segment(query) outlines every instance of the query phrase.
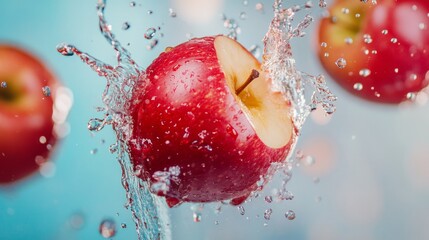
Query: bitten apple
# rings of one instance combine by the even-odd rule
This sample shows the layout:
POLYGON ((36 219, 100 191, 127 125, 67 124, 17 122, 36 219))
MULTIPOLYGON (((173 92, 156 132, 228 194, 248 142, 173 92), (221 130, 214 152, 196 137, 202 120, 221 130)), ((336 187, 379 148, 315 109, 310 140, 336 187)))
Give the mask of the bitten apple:
POLYGON ((321 20, 318 31, 318 54, 323 66, 336 82, 347 90, 355 95, 371 101, 395 104, 411 98, 416 93, 420 91, 429 84, 429 0, 378 0, 376 4, 366 3, 359 1, 336 0, 329 10, 329 15, 321 20))
POLYGON ((239 204, 257 187, 257 183, 267 172, 272 163, 285 160, 287 156, 294 137, 292 121, 289 114, 290 104, 280 93, 271 91, 271 81, 261 69, 260 63, 245 48, 235 41, 223 36, 196 38, 172 48, 166 49, 147 69, 145 79, 141 81, 139 90, 134 93, 135 102, 132 114, 133 125, 132 138, 129 145, 131 158, 135 168, 143 169, 141 178, 148 181, 156 194, 166 196, 167 203, 171 206, 181 202, 207 202, 233 199, 232 204, 239 204))
POLYGON ((0 46, 0 165, 0 184, 6 184, 14 182, 28 176, 39 169, 42 164, 47 161, 52 148, 56 141, 56 137, 54 133, 53 108, 53 101, 55 90, 58 84, 57 80, 41 61, 23 49, 4 44, 0 46))

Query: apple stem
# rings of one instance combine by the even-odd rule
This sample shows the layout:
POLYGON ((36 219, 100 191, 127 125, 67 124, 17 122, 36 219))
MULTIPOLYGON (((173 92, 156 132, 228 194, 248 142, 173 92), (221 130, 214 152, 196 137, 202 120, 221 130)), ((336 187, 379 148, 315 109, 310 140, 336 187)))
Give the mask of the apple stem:
POLYGON ((236 95, 239 95, 253 80, 259 77, 259 72, 257 70, 253 69, 252 70, 252 71, 250 75, 247 79, 242 86, 241 86, 235 91, 236 95))

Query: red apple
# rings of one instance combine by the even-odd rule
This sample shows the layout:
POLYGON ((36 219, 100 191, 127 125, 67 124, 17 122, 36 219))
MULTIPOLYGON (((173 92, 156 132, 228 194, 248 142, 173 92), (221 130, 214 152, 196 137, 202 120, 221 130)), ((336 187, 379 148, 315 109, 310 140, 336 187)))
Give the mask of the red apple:
POLYGON ((271 82, 262 71, 260 64, 245 48, 235 41, 223 36, 196 38, 172 48, 167 49, 147 68, 146 77, 140 84, 140 90, 134 93, 135 103, 132 114, 133 125, 132 138, 129 145, 132 162, 137 170, 144 169, 139 177, 150 182, 152 191, 159 195, 165 195, 170 206, 184 201, 191 202, 208 202, 233 199, 232 203, 238 204, 245 200, 250 193, 257 188, 257 183, 262 176, 266 175, 271 163, 283 161, 287 157, 293 138, 293 125, 289 114, 290 104, 280 93, 271 91, 271 82))
POLYGON ((58 84, 56 79, 41 61, 24 50, 14 46, 2 44, 0 48, 0 165, 0 184, 6 184, 14 182, 28 176, 39 169, 40 165, 44 163, 48 158, 52 148, 56 141, 56 137, 54 133, 53 108, 55 90, 58 84))
POLYGON ((355 95, 371 101, 395 104, 408 99, 428 85, 429 77, 429 0, 378 0, 376 5, 356 0, 337 0, 329 10, 329 15, 320 21, 318 36, 318 54, 322 64, 329 74, 344 88, 355 95), (336 63, 342 57, 346 62, 345 66, 340 61, 336 63))

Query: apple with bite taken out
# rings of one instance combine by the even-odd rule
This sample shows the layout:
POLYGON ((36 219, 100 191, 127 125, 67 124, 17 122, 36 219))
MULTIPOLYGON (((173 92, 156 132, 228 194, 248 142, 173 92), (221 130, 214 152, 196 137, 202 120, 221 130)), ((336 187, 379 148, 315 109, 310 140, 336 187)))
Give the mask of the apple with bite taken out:
POLYGON ((290 115, 290 102, 284 98, 280 92, 274 92, 271 88, 271 81, 261 69, 260 63, 242 46, 232 39, 222 36, 196 38, 172 48, 168 48, 148 67, 145 75, 134 94, 135 101, 132 110, 133 131, 129 146, 131 159, 135 168, 142 171, 139 177, 149 182, 152 192, 165 197, 170 207, 182 202, 206 202, 230 200, 232 204, 239 204, 245 200, 251 192, 257 189, 257 183, 267 172, 272 163, 284 161, 288 154, 294 138, 293 125, 290 115))
POLYGON ((15 182, 30 175, 38 170, 40 166, 46 162, 57 139, 54 129, 53 112, 54 106, 55 90, 58 86, 58 82, 52 74, 44 65, 41 61, 24 50, 11 45, 1 44, 0 49, 0 155, 0 184, 7 184, 15 182))
POLYGON ((318 54, 323 66, 336 82, 348 91, 359 97, 376 102, 396 104, 408 99, 412 99, 414 95, 427 86, 429 81, 429 0, 378 0, 377 4, 365 3, 361 1, 336 0, 329 10, 329 15, 321 20, 318 30, 318 54))

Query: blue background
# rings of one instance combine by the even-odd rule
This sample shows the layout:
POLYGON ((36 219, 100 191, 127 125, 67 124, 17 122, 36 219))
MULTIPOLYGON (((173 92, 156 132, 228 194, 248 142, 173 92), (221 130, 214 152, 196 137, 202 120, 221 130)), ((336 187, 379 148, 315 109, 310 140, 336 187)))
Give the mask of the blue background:
MULTIPOLYGON (((189 204, 170 210, 173 239, 421 239, 429 239, 429 208, 427 204, 429 200, 429 113, 427 104, 388 106, 369 103, 347 94, 328 78, 329 86, 338 97, 337 111, 332 118, 325 118, 316 112, 306 121, 298 147, 316 159, 315 165, 296 167, 288 187, 295 195, 295 200, 268 204, 261 199, 281 183, 276 178, 257 199, 244 205, 246 212, 243 217, 235 207, 224 206, 220 214, 214 214, 215 204, 205 206, 201 223, 193 223, 189 204), (294 221, 285 220, 284 213, 291 208, 298 215, 294 221), (272 218, 268 221, 263 218, 264 210, 273 208, 272 218), (321 178, 319 183, 314 182, 315 177, 321 178)), ((40 1, 23 0, 17 1, 0 0, 0 42, 11 43, 24 47, 41 58, 73 93, 74 103, 68 119, 71 129, 70 133, 57 147, 54 155, 55 173, 53 177, 34 176, 12 186, 0 188, 0 239, 102 239, 98 232, 99 223, 106 218, 112 218, 117 224, 118 232, 114 239, 135 239, 136 235, 130 212, 124 208, 125 194, 120 181, 120 166, 107 148, 115 140, 110 128, 93 135, 86 128, 88 119, 99 116, 94 107, 101 106, 101 95, 106 83, 76 57, 65 57, 56 52, 56 45, 63 42, 70 43, 110 64, 115 64, 115 54, 99 32, 95 6, 96 0, 40 1), (78 226, 72 222, 80 219, 83 223, 78 226), (127 228, 120 228, 120 223, 127 223, 127 228), (89 153, 96 148, 96 154, 89 153)), ((238 21, 241 31, 238 40, 246 47, 256 44, 260 45, 272 16, 271 1, 260 1, 265 7, 263 13, 254 9, 257 1, 249 0, 246 6, 242 0, 226 1, 209 23, 200 25, 184 21, 178 12, 178 18, 170 18, 168 9, 174 5, 168 1, 136 1, 137 7, 130 7, 130 1, 113 0, 108 2, 106 14, 118 38, 130 51, 137 62, 145 68, 166 46, 173 46, 188 39, 187 35, 200 36, 227 33, 219 16, 222 12, 238 21), (145 48, 150 43, 143 36, 147 27, 158 27, 159 45, 150 51, 145 48), (125 21, 131 24, 130 30, 125 31, 120 28, 125 21), (248 13, 245 20, 239 18, 241 12, 248 13)), ((293 40, 293 48, 299 69, 314 75, 324 72, 314 54, 314 22, 306 37, 293 40)), ((318 19, 321 11, 313 0, 315 6, 311 12, 318 19)), ((289 5, 305 1, 285 1, 289 5)))

